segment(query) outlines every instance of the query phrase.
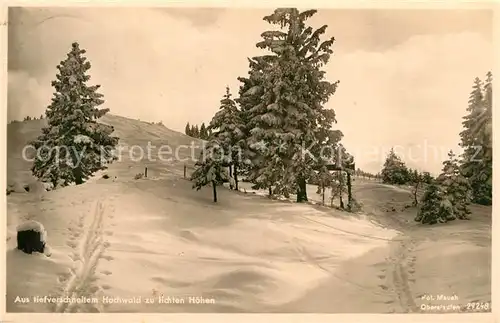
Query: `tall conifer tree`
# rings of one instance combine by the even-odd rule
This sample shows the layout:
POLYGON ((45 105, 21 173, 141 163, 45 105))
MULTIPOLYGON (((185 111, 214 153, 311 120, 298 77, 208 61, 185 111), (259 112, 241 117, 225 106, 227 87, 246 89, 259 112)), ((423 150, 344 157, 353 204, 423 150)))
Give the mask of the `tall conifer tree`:
POLYGON ((115 158, 113 151, 118 142, 118 138, 110 136, 114 129, 110 126, 98 123, 98 120, 110 110, 97 108, 104 103, 103 95, 97 92, 101 85, 87 85, 90 77, 87 73, 91 67, 91 64, 84 55, 86 51, 80 48, 79 43, 73 43, 66 59, 57 66, 58 72, 56 79, 52 84, 56 91, 45 113, 48 125, 42 129, 42 134, 32 143, 40 152, 34 162, 32 168, 33 175, 44 181, 53 183, 54 187, 68 185, 72 183, 81 184, 95 172, 102 169, 115 158))
POLYGON ((273 53, 253 62, 262 69, 262 74, 253 80, 258 83, 248 90, 259 94, 259 98, 248 111, 249 143, 254 151, 252 163, 254 167, 248 176, 257 186, 266 187, 273 185, 276 193, 287 195, 296 191, 298 202, 307 201, 306 183, 314 174, 314 170, 319 168, 320 160, 323 146, 335 146, 340 140, 339 132, 331 130, 332 124, 336 122, 334 110, 325 109, 324 105, 335 91, 338 83, 331 83, 325 80, 325 72, 321 69, 329 60, 332 50, 333 38, 321 41, 321 37, 326 31, 326 25, 316 30, 306 25, 306 20, 315 14, 317 10, 309 10, 302 12, 294 8, 281 8, 263 19, 269 23, 280 26, 281 30, 266 31, 261 35, 263 39, 257 46, 273 53))

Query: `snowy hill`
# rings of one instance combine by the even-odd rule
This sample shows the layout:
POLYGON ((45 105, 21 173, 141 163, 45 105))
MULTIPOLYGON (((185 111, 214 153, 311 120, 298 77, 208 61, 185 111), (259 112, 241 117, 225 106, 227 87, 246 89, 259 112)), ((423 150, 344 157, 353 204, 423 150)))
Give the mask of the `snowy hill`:
MULTIPOLYGON (((114 163, 106 172, 110 178, 105 180, 100 173, 85 184, 47 192, 12 193, 8 196, 7 287, 7 312, 14 312, 351 312, 419 312, 422 304, 462 305, 472 301, 491 302, 491 208, 474 206, 472 220, 428 227, 414 224, 415 209, 406 207, 412 200, 409 190, 357 178, 353 187, 355 196, 363 205, 363 213, 351 214, 320 206, 271 200, 242 183, 242 192, 220 189, 218 204, 212 203, 210 188, 193 191, 190 182, 182 178, 184 161, 132 160, 128 152, 123 152, 121 160, 114 163), (15 230, 18 225, 29 220, 43 223, 51 255, 26 255, 15 249, 15 230), (458 301, 422 300, 422 294, 458 296, 458 301), (142 171, 148 166, 148 178, 136 180, 134 176, 142 171)), ((173 149, 199 141, 162 126, 110 115, 102 121, 113 126, 121 144, 129 146, 167 145, 173 149)), ((36 120, 8 125, 8 183, 22 186, 32 181, 29 170, 30 163, 22 160, 21 153, 24 144, 38 135, 44 121, 36 120)), ((320 200, 312 186, 309 193, 311 200, 320 200)), ((189 150, 182 150, 179 156, 188 157, 189 150)))
MULTIPOLYGON (((141 146, 145 151, 149 141, 152 146, 167 145, 171 147, 177 147, 181 145, 189 146, 193 142, 197 145, 201 145, 201 141, 190 137, 176 131, 171 130, 162 125, 136 120, 114 115, 107 114, 100 119, 100 122, 114 126, 115 132, 112 134, 120 138, 120 145, 126 145, 129 149, 135 145, 141 146)), ((8 152, 7 157, 7 184, 13 185, 15 183, 28 184, 32 179, 30 169, 31 163, 23 159, 23 149, 28 143, 39 135, 42 127, 46 125, 46 120, 31 120, 27 121, 10 123, 7 127, 8 134, 7 149, 8 152)), ((181 157, 186 157, 185 155, 188 150, 180 150, 181 157)), ((129 159, 126 151, 122 151, 125 159, 129 159)), ((193 164, 189 159, 188 162, 189 166, 193 164)), ((156 149, 152 149, 153 153, 156 153, 156 149)), ((143 159, 143 163, 148 164, 143 159)))

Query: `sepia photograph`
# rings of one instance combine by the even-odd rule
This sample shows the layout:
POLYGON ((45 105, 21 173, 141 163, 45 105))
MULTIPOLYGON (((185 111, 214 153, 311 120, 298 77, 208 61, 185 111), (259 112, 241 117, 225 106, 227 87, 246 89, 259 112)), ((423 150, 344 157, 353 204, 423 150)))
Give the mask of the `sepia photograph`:
POLYGON ((266 7, 168 7, 96 6, 8 7, 7 27, 6 124, 6 313, 192 313, 447 314, 492 312, 493 86, 494 78, 493 5, 446 8, 280 8, 267 3, 266 7))

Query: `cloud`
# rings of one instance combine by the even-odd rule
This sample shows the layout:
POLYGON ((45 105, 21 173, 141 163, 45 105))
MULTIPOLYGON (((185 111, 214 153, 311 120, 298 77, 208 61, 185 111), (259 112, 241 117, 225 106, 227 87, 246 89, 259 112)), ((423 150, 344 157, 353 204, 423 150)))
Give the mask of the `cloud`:
POLYGON ((462 118, 466 111, 467 103, 473 80, 477 76, 482 77, 492 68, 493 58, 492 44, 485 40, 481 35, 473 33, 459 33, 455 34, 413 36, 404 43, 382 52, 370 52, 360 51, 333 57, 327 74, 340 79, 340 85, 336 94, 330 101, 330 106, 336 110, 339 122, 339 128, 344 131, 346 147, 359 152, 358 157, 363 165, 363 152, 379 149, 382 155, 393 146, 399 145, 406 147, 406 156, 409 162, 436 172, 441 168, 441 162, 451 148, 457 151, 462 118))
POLYGON ((39 83, 39 81, 25 72, 10 71, 8 77, 8 93, 7 97, 8 105, 8 120, 21 120, 26 116, 37 117, 41 115, 45 109, 46 105, 50 102, 51 90, 50 86, 45 86, 39 83))
POLYGON ((186 19, 192 23, 196 27, 205 27, 210 26, 216 23, 220 16, 224 12, 225 8, 174 8, 169 8, 156 8, 156 10, 172 17, 176 18, 186 19))
MULTIPOLYGON (((9 118, 21 118, 28 114, 40 115, 49 103, 53 91, 49 84, 56 74, 56 66, 66 55, 73 41, 78 41, 92 64, 91 83, 101 84, 107 107, 115 114, 153 121, 162 120, 168 127, 183 131, 186 122, 195 123, 208 122, 218 109, 227 84, 237 94, 238 83, 236 78, 247 73, 247 57, 261 53, 255 46, 261 32, 270 27, 261 19, 268 10, 225 10, 220 12, 208 29, 194 26, 189 19, 180 19, 157 10, 141 8, 88 8, 70 9, 59 8, 55 9, 33 9, 19 13, 15 39, 10 39, 18 59, 9 63, 9 118)), ((488 37, 474 32, 457 32, 415 35, 382 50, 374 51, 369 45, 366 49, 354 51, 346 49, 341 40, 357 34, 351 34, 332 22, 333 27, 328 29, 327 36, 336 36, 335 53, 327 68, 327 76, 331 81, 340 80, 338 91, 329 101, 328 107, 336 109, 339 122, 337 126, 345 133, 345 146, 356 155, 358 166, 377 172, 387 149, 395 145, 413 147, 414 160, 409 163, 433 171, 439 171, 443 157, 429 157, 423 161, 424 150, 415 147, 429 145, 447 149, 456 146, 468 97, 474 77, 484 75, 492 66, 492 45, 488 37), (376 161, 367 155, 379 150, 376 161)), ((327 12, 310 19, 315 26, 329 22, 327 12)), ((360 43, 371 34, 365 30, 359 37, 360 43)))

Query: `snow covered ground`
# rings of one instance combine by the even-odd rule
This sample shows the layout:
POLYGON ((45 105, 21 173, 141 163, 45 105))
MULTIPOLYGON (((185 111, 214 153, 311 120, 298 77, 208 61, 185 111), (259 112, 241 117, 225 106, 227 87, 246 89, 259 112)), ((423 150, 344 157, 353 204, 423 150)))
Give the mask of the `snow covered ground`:
MULTIPOLYGON (((48 192, 13 193, 7 197, 7 312, 284 312, 363 313, 420 312, 422 304, 451 304, 451 302, 422 300, 422 295, 458 295, 452 303, 462 305, 472 301, 491 302, 491 208, 473 206, 473 220, 429 227, 412 222, 415 210, 404 206, 411 203, 411 194, 405 190, 358 179, 353 187, 356 198, 363 204, 363 214, 351 214, 320 206, 271 200, 256 194, 219 189, 219 203, 213 204, 210 187, 197 192, 191 189, 191 183, 182 178, 182 163, 148 162, 148 178, 135 180, 134 175, 144 170, 145 164, 125 159, 112 165, 107 172, 109 179, 102 179, 100 173, 88 183, 48 192), (26 255, 16 249, 15 229, 18 225, 29 220, 39 221, 45 227, 51 255, 26 255), (81 302, 66 303, 70 299, 81 302)), ((119 136, 129 143, 144 144, 145 140, 168 140, 175 146, 190 140, 161 126, 146 124, 120 117, 106 116, 105 120, 114 125, 119 136)), ((26 181, 29 173, 23 170, 12 151, 9 158, 10 181, 26 181)), ((312 187, 309 197, 319 200, 312 187)))
MULTIPOLYGON (((221 190, 219 205, 210 203, 210 189, 199 192, 191 191, 191 183, 182 179, 166 178, 161 180, 131 180, 127 182, 94 183, 47 193, 43 201, 17 206, 17 211, 9 209, 9 219, 19 219, 22 213, 35 214, 37 220, 44 223, 48 233, 48 243, 54 252, 51 257, 25 255, 15 249, 15 238, 11 239, 8 248, 8 293, 9 311, 46 311, 167 312, 234 311, 245 312, 278 311, 336 275, 339 282, 348 280, 349 271, 341 270, 344 262, 386 245, 397 232, 376 226, 368 221, 339 216, 333 217, 308 205, 297 205, 221 190), (32 298, 45 295, 77 297, 88 296, 102 300, 102 296, 125 298, 142 297, 141 304, 116 304, 58 305, 14 303, 16 296, 32 298), (145 300, 155 295, 184 300, 184 304, 145 304, 145 300), (215 304, 189 304, 189 297, 200 297, 205 300, 214 300, 215 304), (61 195, 66 189, 68 197, 61 195)), ((362 287, 373 289, 377 296, 382 289, 376 285, 362 287)), ((325 307, 323 311, 336 310, 325 307)))

